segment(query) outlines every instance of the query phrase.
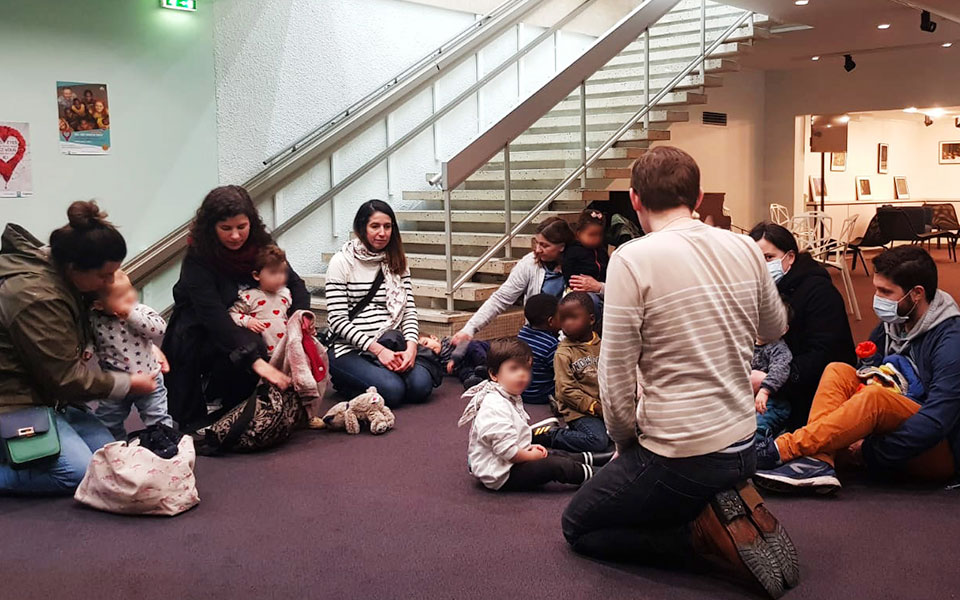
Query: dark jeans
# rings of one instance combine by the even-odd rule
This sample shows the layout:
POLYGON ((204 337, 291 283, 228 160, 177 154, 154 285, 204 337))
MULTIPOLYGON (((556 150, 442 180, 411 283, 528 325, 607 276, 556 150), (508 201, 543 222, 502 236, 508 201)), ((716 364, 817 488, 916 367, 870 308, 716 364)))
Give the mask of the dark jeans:
POLYGON ((331 348, 329 352, 331 379, 335 389, 351 397, 363 393, 371 386, 375 386, 388 407, 394 408, 405 403, 421 403, 427 400, 434 388, 432 378, 428 370, 421 365, 415 364, 408 372, 398 373, 389 370, 374 359, 368 358, 358 352, 350 352, 337 358, 331 348))
MULTIPOLYGON (((489 350, 489 342, 478 340, 474 340, 469 342, 466 352, 462 358, 455 365, 455 373, 458 379, 465 385, 472 377, 481 375, 477 372, 477 367, 483 367, 484 374, 485 372, 487 354, 489 350)), ((486 379, 488 378, 485 373, 481 378, 486 379)))
POLYGON ((734 453, 716 453, 686 458, 665 458, 638 446, 631 448, 606 465, 578 491, 564 512, 562 522, 563 535, 576 552, 604 560, 659 563, 679 561, 689 555, 690 523, 706 505, 712 496, 751 476, 756 468, 755 447, 751 444, 747 449, 734 453))
POLYGON ((585 479, 586 471, 583 464, 572 459, 564 451, 550 450, 546 458, 534 461, 514 464, 511 468, 509 478, 500 489, 506 491, 522 491, 535 489, 551 482, 556 482, 570 484, 582 484, 585 479))
POLYGON ((610 442, 603 419, 595 417, 585 416, 568 423, 568 429, 557 429, 550 444, 550 447, 573 452, 603 452, 608 448, 610 442))
POLYGON ((775 437, 781 433, 785 428, 790 418, 791 412, 791 407, 789 400, 780 396, 772 395, 768 400, 765 414, 757 414, 757 429, 756 438, 759 439, 763 437, 775 437))

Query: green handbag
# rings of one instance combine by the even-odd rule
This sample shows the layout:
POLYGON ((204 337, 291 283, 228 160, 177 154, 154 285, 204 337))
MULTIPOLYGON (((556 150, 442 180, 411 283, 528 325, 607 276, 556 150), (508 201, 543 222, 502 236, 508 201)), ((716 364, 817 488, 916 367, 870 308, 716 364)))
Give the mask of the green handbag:
POLYGON ((56 424, 54 409, 49 407, 34 407, 0 414, 0 442, 2 442, 3 454, 6 461, 13 469, 24 469, 36 467, 40 462, 54 459, 60 455, 60 442, 56 424))

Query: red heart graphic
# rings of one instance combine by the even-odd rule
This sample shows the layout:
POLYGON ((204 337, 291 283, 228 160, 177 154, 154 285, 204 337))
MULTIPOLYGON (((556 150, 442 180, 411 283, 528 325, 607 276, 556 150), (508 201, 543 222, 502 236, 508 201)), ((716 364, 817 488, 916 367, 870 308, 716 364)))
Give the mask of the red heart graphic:
POLYGON ((250 295, 248 294, 246 294, 245 297, 246 300, 249 300, 250 299, 250 295))
POLYGON ((284 304, 288 303, 287 302, 286 299, 281 298, 281 302, 284 304))
POLYGON ((278 310, 273 310, 273 314, 275 315, 279 315, 280 313, 280 311, 278 310))
POLYGON ((271 323, 269 322, 265 322, 264 325, 265 328, 269 328, 271 325, 271 323))
POLYGON ((268 351, 272 351, 274 348, 274 346, 270 345, 272 346, 268 346, 268 351))
POLYGON ((18 148, 15 154, 7 161, 0 159, 0 175, 6 183, 11 179, 13 172, 22 159, 25 154, 26 148, 26 142, 21 133, 12 127, 4 126, 0 126, 0 142, 4 142, 11 136, 15 138, 18 142, 18 148))
POLYGON ((266 302, 266 300, 261 300, 259 301, 258 301, 257 305, 260 306, 264 305, 266 302))
POLYGON ((278 339, 282 339, 284 337, 284 333, 282 332, 281 332, 277 334, 278 339))

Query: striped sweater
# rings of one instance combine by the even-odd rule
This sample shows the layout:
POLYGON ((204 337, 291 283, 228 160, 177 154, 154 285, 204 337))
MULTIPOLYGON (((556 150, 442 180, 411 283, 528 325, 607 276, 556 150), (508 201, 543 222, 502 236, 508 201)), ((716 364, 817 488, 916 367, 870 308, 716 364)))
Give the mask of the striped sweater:
POLYGON ((517 334, 517 338, 527 343, 531 348, 533 355, 532 378, 530 383, 522 395, 525 401, 535 403, 546 403, 555 390, 554 369, 554 358, 559 342, 557 334, 547 331, 534 328, 529 325, 524 325, 517 334))
POLYGON ((778 339, 787 328, 786 312, 757 245, 750 239, 687 218, 670 223, 666 228, 620 246, 610 261, 606 286, 599 379, 604 418, 609 434, 619 447, 636 442, 639 428, 641 445, 654 453, 669 457, 686 457, 713 453, 754 434, 756 428, 755 405, 749 375, 755 339, 778 339))
MULTIPOLYGON (((365 351, 376 340, 375 335, 384 328, 390 318, 386 306, 386 286, 382 284, 371 302, 351 321, 348 316, 349 310, 366 295, 376 276, 380 264, 356 261, 352 269, 339 251, 329 262, 325 286, 328 327, 339 339, 333 344, 334 356, 339 357, 351 351, 365 351)), ((409 272, 402 277, 407 294, 407 305, 399 327, 405 340, 417 343, 419 331, 417 315, 409 272)))

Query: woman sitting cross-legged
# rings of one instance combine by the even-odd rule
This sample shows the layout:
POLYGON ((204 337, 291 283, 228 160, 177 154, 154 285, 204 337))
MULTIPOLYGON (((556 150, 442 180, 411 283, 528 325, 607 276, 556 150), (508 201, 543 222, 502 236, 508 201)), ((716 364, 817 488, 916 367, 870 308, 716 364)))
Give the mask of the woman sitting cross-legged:
POLYGON ((386 202, 374 199, 361 204, 352 225, 356 237, 347 242, 329 263, 325 287, 330 331, 338 338, 329 351, 332 382, 336 389, 350 396, 364 392, 370 386, 375 386, 387 405, 393 407, 406 403, 420 403, 428 399, 434 387, 430 373, 424 366, 416 364, 419 330, 410 277, 394 212, 386 202))
POLYGON ((59 456, 22 469, 13 469, 0 453, 0 493, 35 494, 71 493, 81 483, 94 451, 115 440, 108 429, 90 412, 85 403, 97 399, 119 400, 130 394, 148 394, 156 388, 154 374, 132 374, 101 370, 84 362, 83 350, 94 341, 89 330, 87 305, 82 295, 100 292, 113 283, 114 275, 127 253, 123 236, 105 219, 94 202, 74 202, 67 211, 69 223, 51 233, 49 249, 19 226, 9 223, 3 233, 0 254, 0 420, 21 410, 36 407, 56 407, 55 424, 60 446, 59 456))
MULTIPOLYGON (((274 243, 246 190, 239 186, 228 185, 215 188, 204 199, 191 226, 189 247, 181 268, 180 278, 173 288, 175 306, 163 342, 163 350, 170 361, 171 371, 167 378, 170 414, 183 428, 206 424, 208 404, 220 403, 224 408, 231 408, 250 396, 261 378, 284 389, 289 383, 289 377, 268 363, 268 350, 260 333, 235 323, 229 312, 241 290, 258 287, 254 275, 258 252, 274 243)), ((309 309, 310 297, 303 280, 288 266, 287 286, 291 295, 290 314, 299 309, 309 309)))

